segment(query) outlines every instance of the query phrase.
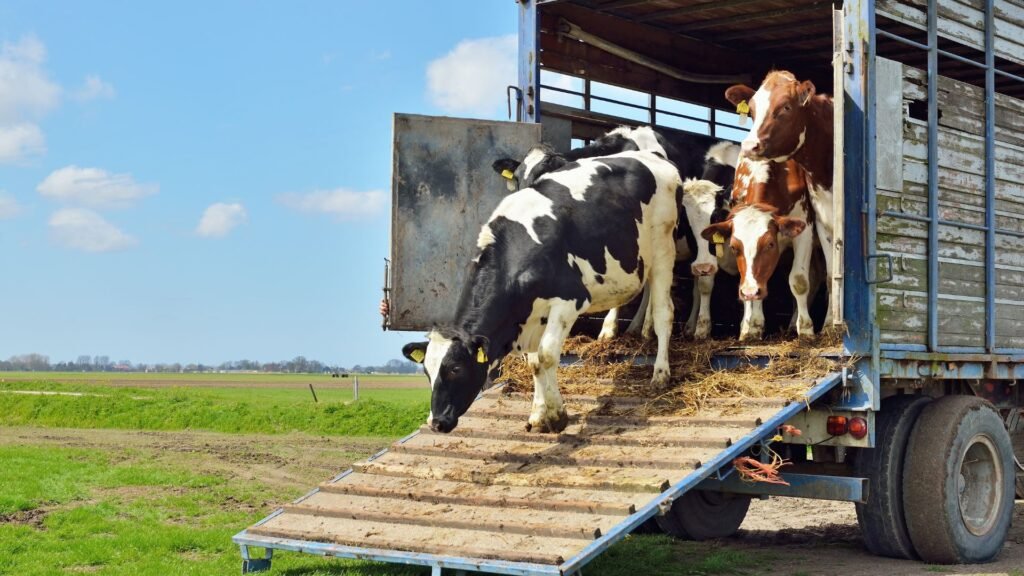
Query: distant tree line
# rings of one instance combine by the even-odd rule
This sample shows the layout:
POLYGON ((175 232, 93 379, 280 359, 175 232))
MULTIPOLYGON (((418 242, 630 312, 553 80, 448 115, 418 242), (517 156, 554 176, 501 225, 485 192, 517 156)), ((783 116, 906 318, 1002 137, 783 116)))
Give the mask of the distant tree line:
POLYGON ((52 363, 47 355, 33 353, 12 356, 6 360, 0 360, 0 371, 47 371, 70 372, 114 372, 119 371, 176 373, 189 372, 269 372, 292 373, 387 373, 408 374, 417 373, 420 369, 418 365, 404 360, 393 359, 381 366, 355 364, 350 369, 339 365, 332 365, 298 356, 291 360, 264 363, 250 360, 242 360, 225 362, 218 365, 207 365, 200 363, 160 363, 150 364, 142 363, 134 364, 128 360, 112 361, 109 356, 98 356, 81 355, 74 361, 63 361, 52 363))

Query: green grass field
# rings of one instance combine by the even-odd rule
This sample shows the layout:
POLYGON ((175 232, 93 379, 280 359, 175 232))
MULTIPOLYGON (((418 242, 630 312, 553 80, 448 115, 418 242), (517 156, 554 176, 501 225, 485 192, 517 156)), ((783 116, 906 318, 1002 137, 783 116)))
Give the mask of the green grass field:
POLYGON ((235 433, 282 433, 296 431, 317 434, 396 437, 411 431, 425 420, 429 407, 429 388, 361 388, 359 402, 352 403, 352 392, 346 389, 322 389, 317 392, 319 401, 315 403, 309 390, 301 388, 247 388, 175 387, 148 388, 114 387, 94 384, 29 381, 0 383, 0 395, 4 408, 0 423, 10 425, 56 426, 156 430, 204 430, 235 433), (27 391, 42 391, 56 394, 23 394, 27 391))

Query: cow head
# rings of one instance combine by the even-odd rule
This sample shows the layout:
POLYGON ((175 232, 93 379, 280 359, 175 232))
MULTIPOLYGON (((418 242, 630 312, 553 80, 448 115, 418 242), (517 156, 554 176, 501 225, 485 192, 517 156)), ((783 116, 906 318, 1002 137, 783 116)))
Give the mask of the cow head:
POLYGON ((792 238, 800 234, 807 226, 803 220, 777 215, 769 205, 742 205, 734 209, 727 220, 709 226, 703 230, 702 237, 713 242, 720 240, 726 241, 735 257, 740 278, 739 296, 742 301, 763 300, 767 295, 767 283, 777 267, 780 255, 779 238, 784 237, 792 238))
POLYGON ((522 162, 509 158, 501 158, 492 163, 492 169, 504 178, 509 191, 511 192, 530 187, 543 175, 562 167, 570 161, 558 154, 550 146, 542 145, 531 149, 522 162))
POLYGON ((470 336, 454 332, 441 332, 433 329, 428 335, 428 341, 411 343, 403 346, 403 355, 411 361, 422 364, 431 386, 431 415, 428 422, 432 430, 444 433, 450 432, 457 426, 459 417, 465 413, 486 383, 488 372, 487 349, 490 341, 484 336, 470 336))
POLYGON ((757 91, 745 85, 735 85, 726 90, 725 98, 738 107, 745 101, 749 107, 749 113, 753 120, 753 126, 742 144, 743 153, 751 158, 781 162, 787 160, 803 146, 810 114, 808 104, 815 93, 815 85, 809 80, 799 82, 790 72, 774 71, 769 73, 757 91))
MULTIPOLYGON (((683 196, 682 201, 688 223, 696 235, 709 226, 717 207, 718 193, 723 189, 712 181, 689 179, 683 183, 683 196)), ((691 264, 691 271, 694 277, 713 276, 718 270, 717 257, 711 251, 707 242, 697 241, 697 257, 691 264)))

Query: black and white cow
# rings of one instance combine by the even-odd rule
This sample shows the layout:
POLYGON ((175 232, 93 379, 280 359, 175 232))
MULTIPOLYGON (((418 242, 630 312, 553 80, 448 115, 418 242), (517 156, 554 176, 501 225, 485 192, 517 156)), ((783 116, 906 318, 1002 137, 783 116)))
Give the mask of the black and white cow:
POLYGON ((604 157, 582 159, 504 198, 478 234, 478 252, 470 266, 452 325, 429 332, 427 341, 407 344, 402 353, 409 359, 423 364, 432 389, 430 426, 439 432, 450 432, 484 386, 489 374, 508 353, 525 353, 534 374, 535 393, 528 430, 560 432, 569 422, 555 379, 563 343, 575 321, 583 313, 604 311, 625 304, 650 284, 653 324, 658 342, 652 384, 660 388, 669 382, 668 344, 673 312, 670 293, 675 252, 674 231, 677 225, 682 182, 674 165, 655 153, 637 150, 604 157))
MULTIPOLYGON (((533 148, 521 162, 508 157, 493 162, 492 168, 504 177, 510 190, 514 191, 531 185, 548 174, 575 160, 634 150, 646 150, 658 153, 676 165, 683 179, 697 179, 715 183, 718 187, 699 182, 687 182, 682 200, 685 217, 681 214, 677 240, 677 259, 691 261, 691 272, 696 281, 693 306, 686 327, 687 334, 706 339, 710 330, 710 297, 719 260, 699 237, 700 232, 710 224, 725 218, 728 213, 732 176, 739 152, 739 145, 698 134, 680 133, 671 141, 649 126, 633 127, 621 126, 594 140, 591 144, 559 155, 547 146, 533 148)), ((630 334, 643 333, 645 338, 649 336, 649 325, 646 321, 650 295, 646 292, 626 332, 630 334)), ((613 338, 617 332, 618 309, 611 309, 606 316, 598 339, 613 338)))

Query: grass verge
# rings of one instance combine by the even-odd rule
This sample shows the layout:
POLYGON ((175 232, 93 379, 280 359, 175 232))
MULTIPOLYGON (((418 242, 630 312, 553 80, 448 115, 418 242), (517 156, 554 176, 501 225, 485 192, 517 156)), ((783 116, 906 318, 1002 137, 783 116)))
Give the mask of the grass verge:
POLYGON ((325 390, 318 392, 320 402, 314 402, 310 393, 299 389, 195 388, 120 388, 81 384, 63 384, 51 382, 0 383, 0 394, 4 407, 0 420, 1 425, 16 425, 157 430, 203 430, 232 433, 273 433, 299 432, 328 435, 397 437, 406 434, 424 422, 429 410, 429 389, 379 389, 362 391, 360 402, 351 403, 348 390, 325 390), (14 393, 16 391, 39 391, 60 393, 43 395, 14 393))

